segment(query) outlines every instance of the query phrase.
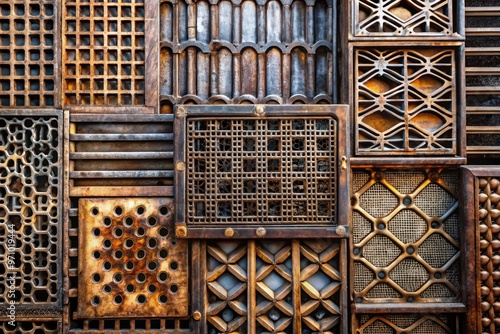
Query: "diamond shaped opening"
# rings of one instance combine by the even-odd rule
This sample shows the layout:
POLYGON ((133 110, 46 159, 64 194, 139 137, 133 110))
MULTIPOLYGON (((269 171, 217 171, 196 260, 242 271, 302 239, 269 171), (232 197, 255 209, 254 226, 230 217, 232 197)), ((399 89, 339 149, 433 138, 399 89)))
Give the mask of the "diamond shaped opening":
POLYGON ((389 273, 389 277, 397 284, 403 289, 409 292, 414 292, 421 288, 429 278, 429 274, 423 266, 415 260, 411 259, 406 259, 400 263, 389 273))
POLYGON ((401 295, 393 288, 387 284, 383 283, 380 283, 376 285, 366 294, 366 298, 401 298, 401 295))
POLYGON ((445 119, 434 113, 424 112, 417 115, 410 120, 410 123, 415 125, 423 129, 428 132, 434 132, 442 127, 446 123, 445 119))
POLYGON ((385 236, 379 235, 375 235, 363 248, 362 252, 364 257, 374 265, 378 267, 385 267, 392 263, 401 253, 401 250, 396 246, 392 240, 385 236))
POLYGON ((411 83, 412 86, 427 94, 431 94, 437 90, 444 85, 444 81, 432 75, 428 74, 427 74, 420 77, 419 77, 411 83))
POLYGON ((389 222, 388 226, 388 230, 392 233, 401 241, 406 244, 413 243, 417 242, 427 231, 427 222, 421 217, 412 210, 402 210, 389 222))
POLYGON ((429 319, 418 326, 411 332, 414 333, 444 333, 448 332, 448 330, 432 320, 429 319))
POLYGON ((435 268, 440 268, 446 264, 458 251, 445 239, 439 233, 434 233, 427 238, 422 244, 419 248, 419 253, 420 257, 430 265, 435 268))
POLYGON ((308 279, 307 278, 307 282, 311 284, 317 291, 320 291, 325 287, 332 282, 331 278, 325 274, 321 271, 319 271, 316 273, 308 279))
POLYGON ((395 333, 393 328, 387 324, 379 320, 377 320, 365 328, 364 333, 391 334, 395 333))
POLYGON ((362 122, 366 124, 380 132, 384 132, 399 124, 403 123, 405 120, 398 117, 392 113, 386 110, 384 110, 379 112, 375 112, 363 118, 362 122))
POLYGON ((352 230, 353 238, 353 242, 357 244, 358 243, 362 241, 368 234, 372 232, 372 222, 368 220, 358 213, 359 212, 354 211, 352 215, 353 227, 353 232, 352 230))
POLYGON ((379 183, 377 183, 371 187, 364 193, 360 197, 360 206, 371 215, 374 217, 383 217, 387 215, 392 211, 398 206, 398 198, 391 192, 386 187, 379 183))
POLYGON ((414 204, 424 211, 429 217, 440 217, 446 213, 457 201, 453 196, 444 189, 438 185, 433 183, 424 188, 414 199, 414 204))
POLYGON ((228 291, 233 288, 236 284, 240 283, 240 281, 234 276, 228 272, 224 272, 217 280, 217 282, 222 286, 223 286, 226 291, 228 291))
POLYGON ((262 282, 272 290, 275 291, 282 286, 287 283, 289 283, 288 281, 284 279, 284 278, 274 271, 271 272, 271 273, 262 280, 262 282))
POLYGON ((446 285, 442 284, 433 284, 421 294, 421 298, 451 298, 455 297, 455 295, 446 285))
POLYGON ((425 180, 425 174, 417 170, 413 171, 388 170, 384 172, 384 176, 385 180, 389 182, 393 186, 400 192, 403 194, 409 194, 413 192, 417 186, 425 180))

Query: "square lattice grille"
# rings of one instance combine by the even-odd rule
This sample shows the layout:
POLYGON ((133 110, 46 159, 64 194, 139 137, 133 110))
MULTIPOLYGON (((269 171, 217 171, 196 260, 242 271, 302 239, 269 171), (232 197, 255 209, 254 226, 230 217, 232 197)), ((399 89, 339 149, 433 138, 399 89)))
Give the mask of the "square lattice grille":
MULTIPOLYGON (((331 113, 321 112, 305 115, 298 112, 293 113, 270 111, 263 117, 255 117, 254 113, 245 113, 252 108, 247 107, 240 113, 222 112, 219 118, 212 116, 217 107, 212 107, 205 115, 197 114, 186 118, 184 131, 177 128, 180 134, 185 134, 185 174, 177 168, 179 179, 185 183, 185 193, 179 194, 178 198, 186 197, 186 224, 194 226, 246 226, 258 224, 283 226, 305 224, 312 226, 337 225, 336 201, 340 160, 339 148, 343 144, 339 120, 331 113)), ((309 110, 314 113, 314 105, 309 110)), ((182 192, 182 187, 176 187, 182 192)))
POLYGON ((64 104, 69 105, 145 105, 145 16, 144 1, 138 0, 125 1, 107 0, 97 2, 80 0, 72 0, 64 2, 64 37, 63 58, 64 68, 63 72, 64 104))
POLYGON ((457 150, 457 111, 455 67, 455 51, 450 49, 436 49, 432 50, 422 49, 405 50, 397 49, 357 49, 355 55, 357 74, 355 88, 355 101, 356 153, 360 155, 405 154, 455 154, 457 150))
POLYGON ((3 0, 0 4, 0 105, 4 107, 57 107, 59 103, 57 88, 59 82, 57 49, 59 45, 58 38, 58 2, 54 0, 31 1, 21 0, 3 0))
POLYGON ((175 239, 173 231, 173 208, 172 201, 164 198, 100 199, 79 199, 79 268, 80 272, 78 294, 78 313, 80 317, 94 318, 105 317, 109 318, 132 317, 186 316, 188 311, 188 285, 187 242, 175 239))
POLYGON ((62 249, 61 231, 62 227, 62 203, 61 199, 62 187, 62 113, 55 111, 25 111, 3 111, 0 120, 0 272, 0 299, 2 314, 13 299, 9 296, 11 283, 6 278, 16 276, 15 289, 17 315, 53 316, 60 314, 61 306, 62 263, 61 259, 62 249))
POLYGON ((458 172, 451 170, 413 170, 409 171, 383 170, 364 171, 356 170, 353 176, 353 251, 352 255, 354 276, 353 285, 355 303, 406 302, 457 302, 460 298, 460 262, 461 251, 459 239, 458 197, 458 172))

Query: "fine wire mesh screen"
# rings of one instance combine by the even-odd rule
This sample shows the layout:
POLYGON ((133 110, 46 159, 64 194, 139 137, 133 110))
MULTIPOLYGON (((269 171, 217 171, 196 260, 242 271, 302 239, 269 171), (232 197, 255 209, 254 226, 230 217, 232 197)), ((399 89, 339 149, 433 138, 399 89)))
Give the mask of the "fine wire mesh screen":
POLYGON ((287 224, 294 223, 327 224, 335 220, 336 135, 337 121, 329 117, 290 117, 257 119, 238 117, 229 117, 225 119, 201 118, 191 118, 187 120, 186 145, 187 176, 186 180, 187 224, 226 224, 238 223, 287 224))
POLYGON ((359 317, 359 322, 357 325, 356 333, 363 334, 381 334, 404 333, 439 334, 445 334, 458 333, 458 328, 456 328, 456 315, 432 314, 398 314, 394 315, 363 315, 359 317))

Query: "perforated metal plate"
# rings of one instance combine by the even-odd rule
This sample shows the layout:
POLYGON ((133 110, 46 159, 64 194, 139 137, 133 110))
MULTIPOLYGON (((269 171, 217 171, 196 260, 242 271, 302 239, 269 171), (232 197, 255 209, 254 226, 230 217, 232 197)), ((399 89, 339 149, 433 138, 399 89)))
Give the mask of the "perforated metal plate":
POLYGON ((9 111, 3 110, 0 119, 0 271, 0 309, 5 310, 11 301, 15 300, 18 317, 24 314, 43 316, 57 315, 61 308, 60 290, 62 282, 62 242, 61 237, 62 217, 62 111, 9 111), (15 299, 9 297, 11 284, 6 278, 15 277, 15 299))
POLYGON ((387 169, 367 171, 357 169, 353 173, 353 245, 353 295, 356 303, 407 302, 457 302, 460 298, 460 264, 461 248, 459 240, 458 198, 458 174, 456 170, 408 170, 404 171, 387 169))
POLYGON ((79 199, 79 261, 78 316, 87 318, 110 317, 114 318, 129 317, 186 316, 188 311, 188 253, 186 241, 176 239, 173 232, 173 207, 171 199, 159 198, 102 199, 95 198, 79 199))
POLYGON ((185 190, 178 186, 178 199, 186 199, 185 223, 190 226, 223 226, 236 228, 259 225, 302 226, 333 226, 339 223, 336 204, 339 185, 340 164, 344 144, 341 122, 335 113, 339 109, 310 106, 295 110, 290 107, 266 107, 265 115, 256 115, 248 112, 254 108, 236 106, 226 113, 223 107, 186 107, 188 115, 185 121, 185 130, 178 129, 178 133, 185 136, 185 171, 177 169, 179 180, 185 182, 185 190), (221 111, 220 117, 214 117, 215 111, 221 111), (189 109, 193 111, 191 118, 189 109))

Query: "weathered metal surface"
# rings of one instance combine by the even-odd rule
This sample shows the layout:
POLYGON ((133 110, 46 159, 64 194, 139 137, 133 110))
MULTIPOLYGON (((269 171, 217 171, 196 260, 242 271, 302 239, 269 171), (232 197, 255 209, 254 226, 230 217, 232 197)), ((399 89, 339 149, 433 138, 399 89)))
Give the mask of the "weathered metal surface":
POLYGON ((54 0, 29 1, 21 0, 4 0, 0 5, 0 106, 19 108, 41 107, 56 108, 60 106, 59 89, 60 84, 59 75, 59 64, 60 60, 59 51, 59 16, 58 1, 54 0))
POLYGON ((173 119, 171 115, 84 115, 72 114, 70 118, 69 131, 69 159, 70 163, 69 176, 73 183, 70 191, 72 196, 103 196, 104 192, 111 196, 163 196, 172 195, 173 173, 173 119), (110 193, 107 187, 114 187, 115 191, 110 193))
POLYGON ((82 0, 64 1, 63 10, 64 14, 63 19, 63 102, 65 106, 81 105, 145 105, 146 50, 145 45, 145 1, 134 0, 125 2, 119 2, 108 0, 97 2, 90 2, 82 0))
POLYGON ((352 300, 356 303, 382 303, 461 302, 461 280, 460 257, 463 251, 460 244, 458 206, 458 175, 456 170, 381 170, 353 170, 352 197, 353 214, 352 219, 353 228, 352 269, 353 277, 352 286, 352 300))
POLYGON ((340 268, 343 258, 338 241, 325 239, 313 241, 272 240, 257 242, 253 241, 245 242, 220 241, 206 242, 206 263, 207 269, 206 278, 207 300, 206 313, 209 333, 274 333, 332 332, 340 331, 343 299, 345 291, 342 287, 340 268))
POLYGON ((450 0, 439 0, 428 3, 424 1, 380 1, 356 0, 349 2, 353 8, 353 16, 352 21, 353 35, 357 37, 410 37, 414 36, 423 37, 446 37, 452 35, 456 28, 453 25, 454 19, 453 8, 459 5, 450 0))
POLYGON ((171 200, 164 198, 155 198, 102 199, 91 198, 79 200, 79 263, 78 316, 86 318, 128 318, 133 317, 188 316, 188 258, 187 241, 177 240, 173 232, 173 205, 171 200))
POLYGON ((172 113, 174 104, 280 103, 333 103, 335 99, 336 52, 334 52, 336 30, 335 25, 335 1, 312 1, 217 1, 213 2, 205 1, 162 1, 160 9, 160 94, 162 101, 162 113, 172 113))
POLYGON ((57 321, 51 322, 43 322, 37 321, 33 322, 27 321, 16 321, 16 327, 9 326, 8 322, 0 322, 0 332, 4 334, 16 334, 20 333, 27 334, 58 334, 62 333, 62 326, 57 321))
POLYGON ((29 316, 47 317, 59 315, 61 311, 62 257, 62 171, 62 113, 58 111, 29 111, 25 110, 11 111, 3 110, 0 120, 0 263, 2 274, 0 280, 0 316, 6 316, 6 308, 15 302, 18 317, 29 316), (15 291, 15 298, 10 297, 12 285, 15 291), (11 277, 16 277, 14 283, 6 279, 11 277))
MULTIPOLYGON (((255 107, 234 106, 226 109, 217 106, 207 107, 186 106, 178 108, 184 112, 177 114, 176 130, 179 135, 177 148, 187 150, 176 157, 177 189, 177 201, 186 204, 185 213, 179 211, 176 222, 179 226, 187 224, 189 229, 198 226, 204 229, 199 233, 219 233, 209 228, 223 227, 237 229, 224 231, 225 237, 247 237, 238 231, 239 227, 254 228, 256 237, 269 237, 267 228, 255 229, 255 225, 280 225, 281 237, 296 235, 296 229, 308 225, 312 227, 324 226, 330 230, 322 233, 337 234, 332 227, 345 222, 338 217, 337 200, 344 181, 340 175, 346 174, 347 159, 345 155, 344 110, 340 107, 330 107, 304 106, 298 110, 288 107, 264 107, 259 105, 255 107), (225 115, 224 119, 218 118, 217 112, 225 115)), ((180 236, 201 236, 189 231, 180 236)), ((179 210, 183 209, 183 205, 178 205, 179 210)))
POLYGON ((355 50, 355 70, 357 74, 355 88, 355 148, 358 155, 391 155, 453 154, 457 153, 457 117, 455 53, 453 49, 436 49, 432 50, 416 49, 409 50, 401 49, 379 49, 365 48, 355 50))
POLYGON ((444 334, 452 334, 459 333, 458 322, 458 318, 456 315, 436 314, 423 314, 399 315, 364 315, 360 316, 353 328, 353 333, 360 334, 400 333, 421 333, 444 334))

